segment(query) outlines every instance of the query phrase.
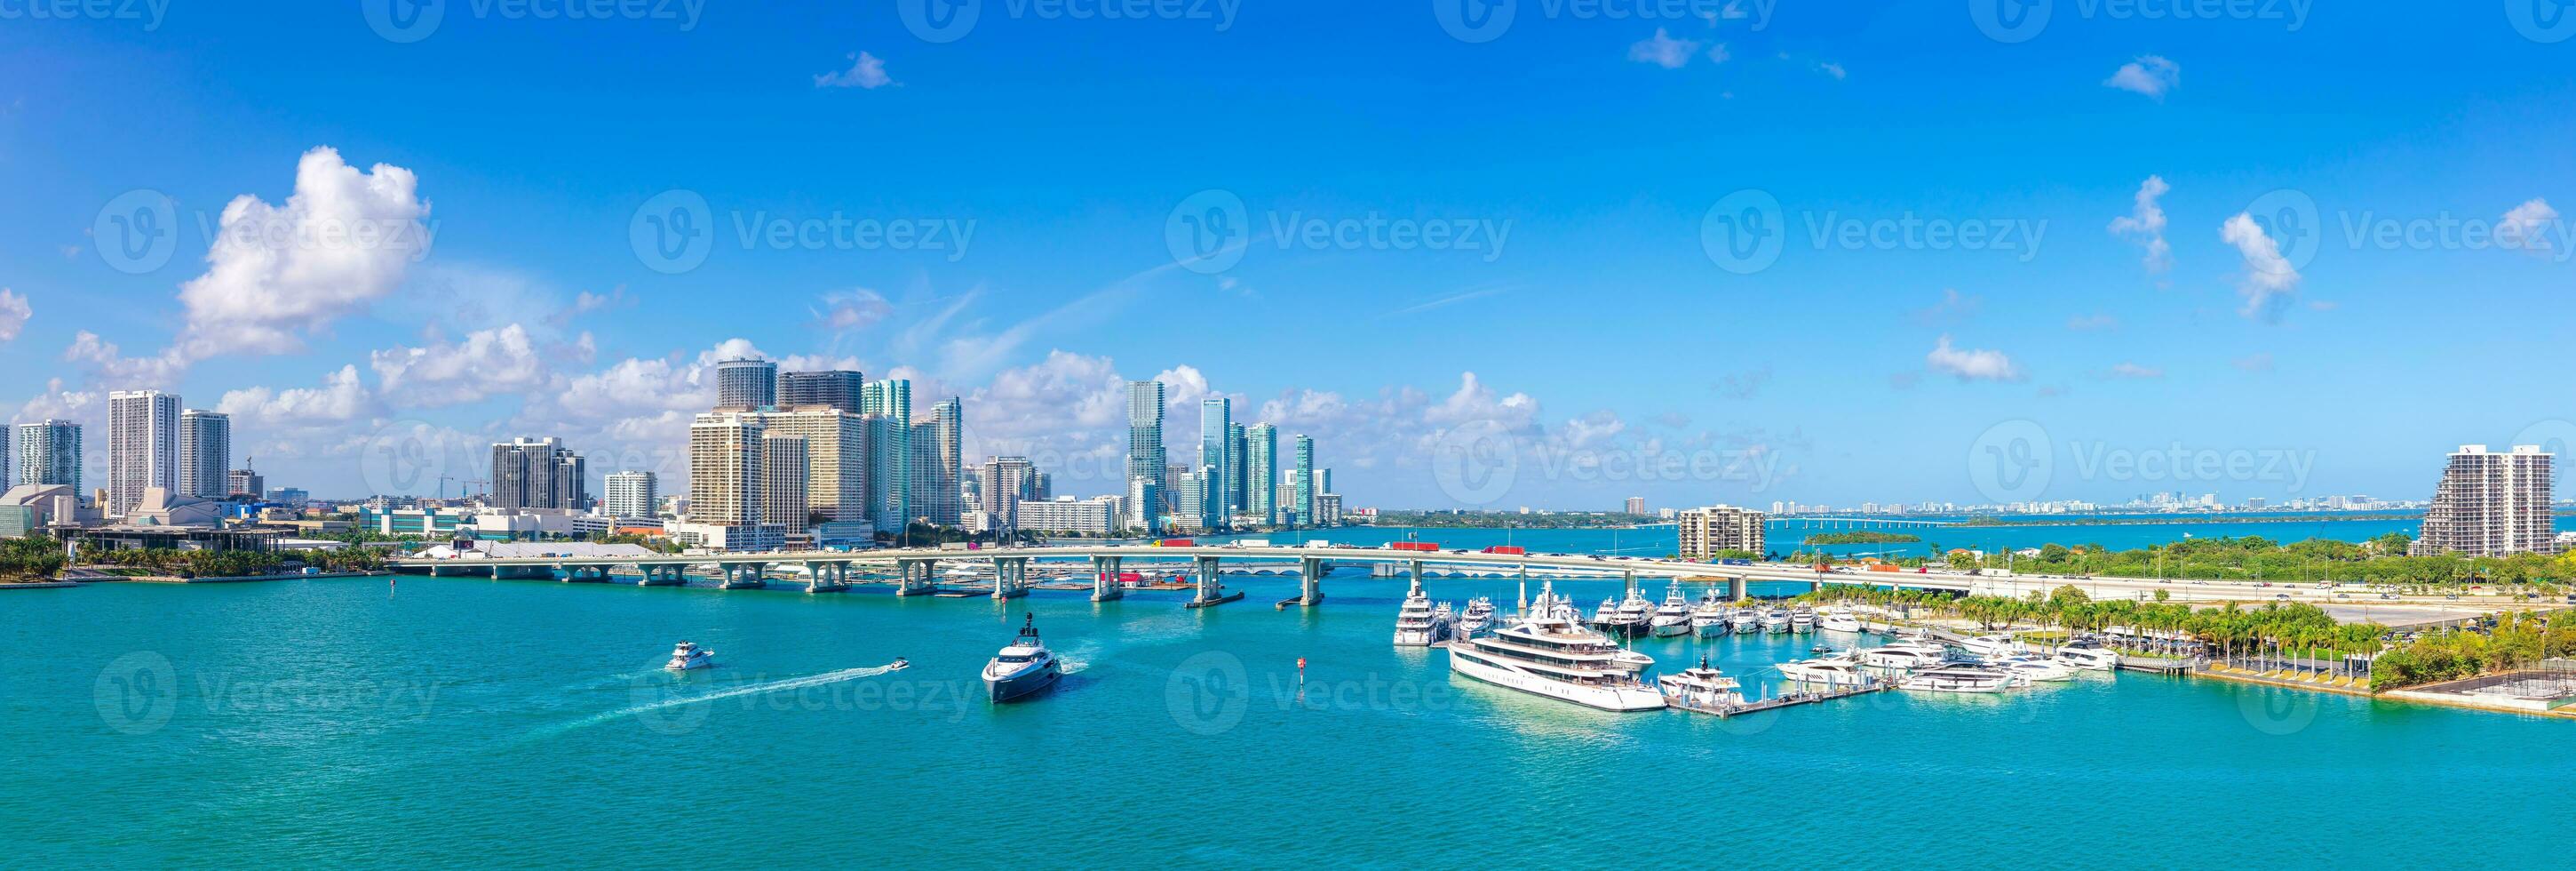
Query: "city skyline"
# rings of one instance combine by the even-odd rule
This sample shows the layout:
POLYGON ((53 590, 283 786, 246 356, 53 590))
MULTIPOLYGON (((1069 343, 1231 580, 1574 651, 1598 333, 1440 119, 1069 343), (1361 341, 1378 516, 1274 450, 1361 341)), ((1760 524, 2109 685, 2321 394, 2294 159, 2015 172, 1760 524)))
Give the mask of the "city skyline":
MULTIPOLYGON (((359 16, 66 20, 0 33, 21 104, 0 129, 0 176, 30 205, 0 218, 0 365, 28 375, 0 403, 13 423, 82 422, 92 481, 106 481, 108 392, 164 389, 231 416, 232 455, 259 457, 267 479, 348 497, 391 488, 370 452, 421 439, 463 453, 524 433, 560 434, 606 471, 637 466, 684 478, 688 418, 714 404, 719 361, 758 354, 786 369, 862 371, 977 407, 963 457, 1028 456, 1060 472, 1063 493, 1125 495, 1123 385, 1163 379, 1172 407, 1229 399, 1237 417, 1313 434, 1356 505, 1501 509, 1768 503, 2115 501, 2167 489, 2277 499, 2342 492, 2429 499, 2452 446, 2576 443, 2576 409, 2552 408, 2513 351, 2555 343, 2569 327, 2538 318, 2517 341, 2460 343, 2439 371, 2402 362, 2424 336, 2476 335, 2489 312, 2548 305, 2568 279, 2566 119, 2525 111, 2576 95, 2559 53, 2492 9, 2336 10, 2289 21, 2107 22, 2065 14, 2034 39, 2007 43, 1958 9, 1866 4, 1850 15, 1748 5, 1750 19, 1652 21, 1530 15, 1494 40, 1467 41, 1419 7, 1276 10, 1215 32, 1163 22, 988 21, 955 43, 920 40, 890 9, 851 10, 827 28, 783 26, 785 12, 734 9, 692 30, 652 21, 449 20, 417 43, 374 39, 359 16), (1288 66, 1310 15, 1363 21, 1370 63, 1300 79, 1343 100, 1337 114, 1232 94, 1199 73, 1208 62, 1288 66), (419 122, 413 106, 371 100, 388 68, 458 70, 429 109, 466 104, 565 147, 537 155, 419 122), (1102 50, 1061 39, 1067 27, 1175 32, 1045 106, 995 93, 1102 50), (1001 103, 1032 134, 1072 142, 1114 107, 1146 155, 1040 154, 977 139, 965 116, 998 117, 1001 103), (670 196, 702 208, 708 246, 667 260, 633 234, 670 196), (364 251, 264 251, 261 231, 339 223, 387 232, 364 251), (1256 323, 1302 351, 1289 359, 1152 340, 1256 323), (2374 63, 2398 31, 2433 65, 2473 58, 2494 73, 2472 87, 2374 63), (639 117, 708 130, 686 148, 592 149, 639 117), (647 73, 684 75, 713 100, 641 104, 603 82, 647 73), (768 145, 860 143, 847 162, 728 159, 768 145), (1495 445, 1509 458, 1509 483, 1489 489, 1442 465, 1495 445), (2036 493, 1989 465, 2014 443, 2053 460, 2036 493), (618 37, 579 63, 527 50, 570 32, 618 37), (1186 236, 1207 215, 1244 216, 1246 234, 1202 251, 1186 236), (313 43, 310 61, 215 46, 355 34, 313 43), (1784 230, 1776 250, 1726 235, 1745 214, 1784 230), (1563 158, 1485 145, 1576 133, 1563 158), (1459 230, 1450 250, 1394 242, 1397 228, 1459 230), (219 57, 235 76, 219 91, 184 72, 219 57), (1400 143, 1373 131, 1394 117, 1437 122, 1400 143), (1632 470, 1670 457, 1685 471, 1646 479, 1632 470), (843 76, 862 50, 886 78, 843 76), (168 136, 127 135, 148 114, 168 136), (515 84, 557 82, 541 101, 515 84)), ((1202 442, 1196 414, 1166 420, 1165 446, 1202 442)))

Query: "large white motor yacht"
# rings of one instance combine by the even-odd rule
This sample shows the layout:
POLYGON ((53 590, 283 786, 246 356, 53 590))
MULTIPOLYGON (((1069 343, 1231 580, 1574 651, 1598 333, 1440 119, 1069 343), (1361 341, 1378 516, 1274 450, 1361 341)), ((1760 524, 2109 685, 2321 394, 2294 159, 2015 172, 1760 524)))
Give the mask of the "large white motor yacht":
POLYGON ((2025 683, 2037 681, 2064 681, 2072 679, 2078 669, 2072 665, 2028 655, 1991 657, 1984 660, 1985 666, 2007 671, 2023 678, 2025 683))
POLYGON ((1990 633, 1969 638, 1957 643, 1960 648, 1980 657, 2008 656, 2028 653, 2027 648, 2011 635, 2006 633, 1990 633))
POLYGON ((1747 634, 1759 631, 1758 622, 1758 614, 1752 607, 1738 607, 1729 613, 1727 620, 1730 631, 1736 634, 1747 634))
POLYGON ((1623 712, 1665 708, 1664 697, 1637 677, 1652 661, 1649 657, 1619 648, 1610 638, 1575 621, 1572 606, 1558 601, 1550 587, 1544 587, 1536 602, 1515 622, 1487 636, 1457 640, 1448 646, 1451 672, 1498 686, 1607 711, 1623 712))
POLYGON ((1698 666, 1678 673, 1658 676, 1657 685, 1668 704, 1675 706, 1707 709, 1732 707, 1745 704, 1737 681, 1710 664, 1708 657, 1704 653, 1698 666))
POLYGON ((1480 596, 1470 599, 1455 626, 1455 635, 1462 637, 1470 637, 1490 631, 1494 627, 1496 620, 1496 610, 1491 597, 1480 596))
POLYGON ((1900 643, 1882 647, 1860 649, 1854 653, 1857 663, 1866 668, 1884 673, 1899 674, 1940 666, 1947 662, 1948 653, 1940 648, 1916 644, 1900 643))
POLYGON ((1728 633, 1727 608, 1713 587, 1690 613, 1690 622, 1695 634, 1704 638, 1721 636, 1728 633))
POLYGON ((1691 618, 1690 603, 1676 585, 1668 588, 1668 594, 1661 606, 1657 608, 1650 619, 1651 632, 1654 637, 1675 637, 1691 633, 1691 618))
POLYGON ((1820 612, 1818 619, 1818 627, 1826 631, 1856 633, 1863 631, 1861 623, 1857 617, 1849 613, 1841 611, 1820 612))
POLYGON ((1652 630, 1652 619, 1655 613, 1654 606, 1637 591, 1631 590, 1625 598, 1621 600, 1615 615, 1607 628, 1610 634, 1623 638, 1645 637, 1652 630))
POLYGON ((1780 664, 1777 668, 1786 680, 1804 685, 1832 688, 1866 686, 1876 681, 1861 669, 1855 657, 1848 653, 1838 653, 1810 659, 1795 660, 1780 664))
POLYGON ((1445 623, 1435 614, 1433 606, 1417 578, 1413 583, 1400 609, 1392 641, 1396 646, 1419 647, 1429 646, 1444 639, 1445 623))
POLYGON ((2001 670, 1965 665, 1951 665, 1918 672, 1906 678, 1899 686, 1903 689, 1917 691, 1961 693, 1994 693, 2001 692, 2020 682, 2019 677, 2001 670))
POLYGON ((2055 659, 2084 670, 2109 671, 2117 668, 2121 660, 2120 655, 2113 651, 2096 647, 2069 646, 2056 651, 2055 659))
POLYGON ((701 648, 691 642, 683 640, 676 645, 665 668, 669 670, 677 671, 712 668, 712 651, 701 648))
POLYGON ((982 677, 988 688, 988 696, 992 702, 1007 702, 1039 692, 1055 685, 1061 677, 1061 666, 1055 654, 1043 643, 1034 627, 1032 613, 1027 615, 1023 626, 1014 640, 999 651, 983 670, 982 677))

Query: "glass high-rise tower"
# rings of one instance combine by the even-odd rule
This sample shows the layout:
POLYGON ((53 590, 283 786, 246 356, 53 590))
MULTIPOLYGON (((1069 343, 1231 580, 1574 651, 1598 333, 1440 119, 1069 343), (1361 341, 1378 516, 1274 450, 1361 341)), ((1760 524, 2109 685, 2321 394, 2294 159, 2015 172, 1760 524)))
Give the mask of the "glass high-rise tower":
POLYGON ((1312 525, 1315 521, 1315 472, 1313 440, 1308 436, 1300 434, 1293 437, 1294 474, 1292 479, 1294 504, 1299 525, 1312 525))
POLYGON ((913 467, 910 386, 908 379, 886 379, 865 383, 861 398, 862 413, 868 422, 870 461, 869 481, 871 510, 877 531, 901 534, 915 516, 912 500, 914 473, 913 467))
POLYGON ((717 362, 716 370, 718 394, 716 408, 752 410, 777 404, 778 371, 776 363, 766 360, 745 358, 717 362))
MULTIPOLYGON (((1126 474, 1131 482, 1141 479, 1151 483, 1159 501, 1167 491, 1166 460, 1163 432, 1165 405, 1164 385, 1158 381, 1129 381, 1127 387, 1128 447, 1126 474)), ((1158 504, 1148 509, 1149 513, 1161 510, 1158 504)))
POLYGON ((1278 520, 1277 484, 1280 476, 1276 456, 1278 445, 1276 429, 1272 424, 1260 423, 1247 429, 1245 440, 1245 469, 1243 477, 1247 487, 1246 510, 1259 518, 1264 525, 1276 524, 1278 520))
POLYGON ((1201 451, 1199 468, 1207 477, 1202 495, 1204 502, 1203 515, 1208 518, 1205 527, 1211 530, 1223 528, 1231 500, 1227 485, 1231 468, 1228 463, 1229 434, 1232 428, 1230 398, 1210 398, 1203 400, 1201 407, 1201 451))

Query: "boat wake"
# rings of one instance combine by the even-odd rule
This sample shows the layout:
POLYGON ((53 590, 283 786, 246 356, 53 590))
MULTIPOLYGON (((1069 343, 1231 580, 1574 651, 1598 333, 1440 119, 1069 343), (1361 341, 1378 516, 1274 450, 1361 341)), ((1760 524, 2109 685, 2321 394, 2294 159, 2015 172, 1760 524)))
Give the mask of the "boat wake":
MULTIPOLYGON (((679 707, 696 705, 763 693, 786 692, 883 675, 898 669, 890 663, 882 666, 852 668, 812 675, 743 685, 682 697, 661 699, 593 715, 582 719, 540 729, 530 733, 526 739, 547 737, 607 722, 679 707)), ((637 693, 659 691, 635 681, 637 693)))
POLYGON ((1098 644, 1084 644, 1058 653, 1062 675, 1072 675, 1085 671, 1091 664, 1092 660, 1100 654, 1101 650, 1098 644))

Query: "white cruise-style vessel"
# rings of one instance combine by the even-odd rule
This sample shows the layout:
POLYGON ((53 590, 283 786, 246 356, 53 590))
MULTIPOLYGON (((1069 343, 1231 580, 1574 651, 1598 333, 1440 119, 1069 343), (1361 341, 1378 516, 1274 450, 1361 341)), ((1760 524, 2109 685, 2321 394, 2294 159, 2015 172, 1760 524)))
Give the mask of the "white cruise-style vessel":
POLYGON ((1445 639, 1446 625, 1435 613, 1433 606, 1417 578, 1412 584, 1400 610, 1393 637, 1394 646, 1425 647, 1445 639))
POLYGON ((1024 625, 1012 642, 1000 650, 984 669, 981 676, 987 686, 989 700, 998 703, 1022 698, 1054 686, 1062 676, 1061 665, 1055 654, 1043 643, 1034 627, 1032 613, 1026 616, 1024 625))
POLYGON ((1669 705, 1688 708, 1719 709, 1745 704, 1737 679, 1725 676, 1722 671, 1711 664, 1705 653, 1697 667, 1658 677, 1657 686, 1669 705))
POLYGON ((2029 652, 2024 646, 2010 634, 1994 633, 1971 637, 1957 643, 1960 648, 1980 657, 1988 657, 2018 655, 2029 652))
POLYGON ((1448 646, 1451 672, 1490 684, 1607 711, 1622 712, 1660 709, 1666 706, 1662 695, 1637 677, 1652 661, 1649 657, 1619 648, 1606 634, 1589 629, 1576 620, 1571 604, 1558 602, 1549 585, 1517 621, 1485 637, 1461 639, 1448 646))
POLYGON ((1728 633, 1727 610, 1716 589, 1711 588, 1690 614, 1690 622, 1695 635, 1704 638, 1723 636, 1728 633))
POLYGON ((2020 678, 2002 670, 1966 665, 1950 665, 1917 672, 1901 681, 1899 688, 1915 691, 1961 693, 1998 693, 2022 682, 2020 678))
POLYGON ((1632 590, 1619 603, 1615 614, 1607 628, 1609 633, 1620 638, 1634 638, 1646 636, 1651 630, 1651 622, 1655 612, 1654 606, 1637 591, 1632 590))
POLYGON ((1818 627, 1826 631, 1856 633, 1863 631, 1861 623, 1857 617, 1849 613, 1840 611, 1821 612, 1818 618, 1818 627))
POLYGON ((1947 652, 1939 647, 1914 643, 1896 643, 1888 646, 1862 649, 1855 652, 1856 661, 1860 666, 1879 672, 1897 674, 1932 668, 1945 664, 1949 658, 1947 652))
POLYGON ((1496 610, 1491 597, 1479 596, 1470 599, 1455 625, 1454 634, 1459 637, 1470 637, 1490 631, 1496 623, 1496 610))
POLYGON ((1867 686, 1876 680, 1863 672, 1854 656, 1848 653, 1838 653, 1810 659, 1794 660, 1776 666, 1785 679, 1798 684, 1831 688, 1867 686))
POLYGON ((1654 611, 1650 620, 1651 634, 1656 637, 1676 637, 1691 633, 1691 613, 1689 601, 1676 585, 1668 588, 1667 596, 1662 604, 1654 611))
POLYGON ((691 642, 683 640, 676 645, 665 668, 669 670, 677 671, 712 668, 712 651, 701 648, 691 642))
POLYGON ((2113 651, 2096 647, 2070 646, 2056 651, 2055 659, 2084 670, 2108 671, 2116 669, 2120 665, 2121 658, 2119 654, 2113 651))

